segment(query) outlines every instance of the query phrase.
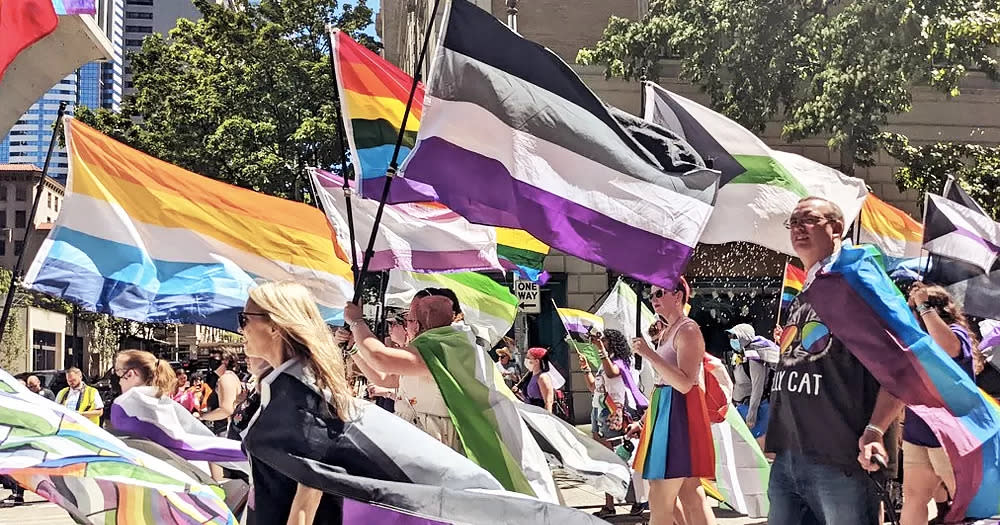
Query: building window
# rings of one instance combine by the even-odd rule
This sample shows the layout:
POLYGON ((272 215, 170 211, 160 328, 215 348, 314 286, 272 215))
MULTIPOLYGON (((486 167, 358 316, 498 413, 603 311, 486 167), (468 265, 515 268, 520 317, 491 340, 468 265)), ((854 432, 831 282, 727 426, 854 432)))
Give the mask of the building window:
POLYGON ((140 39, 127 39, 125 40, 126 46, 133 47, 141 47, 142 45, 142 40, 140 39))
POLYGON ((136 33, 151 34, 152 32, 152 27, 148 26, 142 26, 126 25, 126 32, 136 33))
POLYGON ((58 212, 59 210, 59 197, 57 196, 56 195, 55 200, 54 211, 58 212))
POLYGON ((138 19, 153 20, 153 13, 149 12, 134 12, 130 11, 126 13, 126 19, 138 19))
POLYGON ((22 228, 26 227, 26 211, 22 210, 15 211, 15 228, 22 228))
POLYGON ((7 189, 6 185, 0 185, 0 202, 4 202, 7 201, 7 189))
POLYGON ((127 0, 126 5, 154 6, 154 4, 153 0, 127 0))
POLYGON ((34 351, 34 370, 50 370, 56 368, 56 344, 57 334, 50 332, 46 332, 37 330, 33 330, 33 341, 32 348, 34 351))
POLYGON ((6 228, 7 226, 7 217, 6 210, 2 210, 1 212, 0 210, 0 228, 6 228))
POLYGON ((14 246, 14 255, 20 255, 23 249, 23 241, 15 241, 14 246))
POLYGON ((2 240, 0 240, 0 256, 6 256, 6 245, 7 245, 6 241, 2 240))
POLYGON ((15 187, 15 200, 23 202, 27 200, 27 187, 19 185, 15 187))
POLYGON ((47 205, 50 209, 52 206, 52 194, 49 192, 47 192, 47 205))

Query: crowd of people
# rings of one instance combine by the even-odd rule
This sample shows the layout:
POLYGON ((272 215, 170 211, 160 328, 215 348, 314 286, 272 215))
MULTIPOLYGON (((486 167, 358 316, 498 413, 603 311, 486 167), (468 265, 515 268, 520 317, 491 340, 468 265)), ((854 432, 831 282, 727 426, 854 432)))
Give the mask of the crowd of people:
MULTIPOLYGON (((287 282, 265 284, 253 289, 239 318, 250 376, 244 381, 234 373, 238 357, 227 349, 211 354, 212 387, 203 375, 174 368, 146 351, 128 350, 117 354, 114 368, 124 394, 136 388, 204 424, 211 435, 242 441, 254 494, 247 502, 247 523, 340 523, 337 498, 297 479, 273 460, 275 454, 287 454, 343 468, 349 474, 403 482, 376 462, 343 457, 343 436, 358 413, 357 397, 366 397, 459 454, 466 452, 454 418, 425 356, 434 345, 448 345, 449 351, 494 352, 498 376, 522 401, 556 414, 563 410, 565 380, 552 361, 552 349, 533 347, 520 352, 509 338, 494 347, 465 322, 459 298, 449 289, 431 288, 418 292, 407 309, 388 316, 386 338, 376 337, 357 304, 345 305, 345 327, 330 331, 309 292, 302 285, 287 282)), ((797 297, 771 339, 757 334, 749 323, 730 327, 731 402, 772 462, 768 488, 770 524, 880 524, 884 509, 870 473, 883 469, 895 470, 902 455, 902 524, 928 524, 928 505, 936 502, 941 523, 957 484, 947 455, 925 421, 882 388, 874 376, 825 325, 806 296, 797 297)), ((591 397, 590 437, 631 462, 634 515, 648 510, 652 525, 709 524, 716 522, 701 482, 716 476, 711 393, 706 373, 706 345, 700 326, 685 313, 692 292, 682 277, 674 288, 652 287, 650 301, 657 318, 647 337, 630 338, 614 328, 590 335, 601 364, 594 369, 581 353, 578 363, 591 397), (655 377, 651 391, 643 392, 635 376, 637 357, 651 365, 655 377)), ((968 376, 975 377, 984 367, 975 331, 944 288, 918 283, 899 283, 919 324, 968 376)), ((818 198, 805 198, 786 221, 792 244, 811 278, 840 251, 845 228, 843 214, 834 203, 818 198)), ((26 388, 98 423, 106 407, 96 389, 84 383, 78 368, 66 371, 67 387, 55 393, 43 388, 36 376, 27 377, 26 388)), ((616 499, 610 494, 596 515, 603 518, 616 514, 616 499)), ((240 473, 212 463, 212 478, 240 477, 240 473)), ((23 504, 23 490, 16 489, 4 504, 23 504)))

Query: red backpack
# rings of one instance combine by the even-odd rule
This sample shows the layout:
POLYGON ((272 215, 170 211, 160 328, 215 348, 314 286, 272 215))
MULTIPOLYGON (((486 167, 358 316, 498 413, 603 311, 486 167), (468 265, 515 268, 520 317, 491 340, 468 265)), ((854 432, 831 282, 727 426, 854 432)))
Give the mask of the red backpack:
POLYGON ((733 383, 722 361, 706 352, 703 362, 704 366, 704 382, 705 400, 709 418, 712 423, 720 423, 724 421, 731 404, 733 388, 733 383))

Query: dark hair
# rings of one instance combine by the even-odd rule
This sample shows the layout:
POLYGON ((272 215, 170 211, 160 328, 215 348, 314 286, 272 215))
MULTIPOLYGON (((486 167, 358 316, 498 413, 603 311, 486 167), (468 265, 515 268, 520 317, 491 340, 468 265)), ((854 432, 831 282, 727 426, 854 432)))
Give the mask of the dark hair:
POLYGON ((605 348, 613 361, 619 359, 625 362, 626 365, 631 366, 632 356, 632 351, 623 333, 615 329, 606 329, 603 334, 605 348))
MULTIPOLYGON (((931 285, 920 282, 914 282, 910 288, 910 292, 922 288, 928 293, 928 304, 935 309, 942 320, 949 325, 957 324, 964 328, 969 337, 972 348, 974 370, 976 374, 981 372, 985 364, 985 359, 979 348, 979 341, 962 309, 954 300, 944 287, 931 285)), ((918 320, 923 328, 924 324, 921 317, 917 315, 918 320)))
POLYGON ((432 296, 439 296, 449 298, 452 302, 452 310, 454 315, 458 315, 463 313, 457 296, 454 291, 448 288, 425 288, 425 289, 418 291, 414 298, 420 298, 432 296))

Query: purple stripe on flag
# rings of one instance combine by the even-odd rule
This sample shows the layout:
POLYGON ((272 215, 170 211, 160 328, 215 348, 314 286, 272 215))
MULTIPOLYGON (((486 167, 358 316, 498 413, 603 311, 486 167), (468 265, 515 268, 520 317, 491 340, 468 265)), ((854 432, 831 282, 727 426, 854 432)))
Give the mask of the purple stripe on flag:
POLYGON ((565 326, 567 332, 579 334, 586 334, 593 327, 590 325, 582 324, 570 321, 566 321, 565 326))
POLYGON ((409 160, 406 172, 435 188, 441 202, 471 222, 525 230, 543 242, 561 251, 601 265, 646 282, 669 288, 673 287, 686 266, 693 249, 682 243, 629 225, 559 196, 513 178, 504 165, 496 160, 462 148, 438 137, 429 137, 422 140, 409 160))
POLYGON ((995 253, 1000 252, 1000 247, 978 234, 964 228, 958 227, 956 224, 955 228, 955 232, 959 235, 967 238, 986 248, 995 253))
POLYGON ((191 461, 206 461, 215 463, 224 462, 245 462, 247 459, 238 442, 219 437, 199 436, 199 439, 217 441, 220 445, 232 443, 231 448, 218 447, 208 448, 198 448, 169 436, 163 429, 158 426, 131 416, 119 405, 113 404, 111 408, 112 424, 116 430, 134 436, 148 439, 170 450, 185 459, 191 461))
POLYGON ((346 498, 343 500, 342 515, 342 524, 347 525, 366 525, 370 524, 389 525, 449 525, 448 523, 409 515, 387 508, 377 506, 346 498))
POLYGON ((494 264, 478 250, 451 251, 446 252, 412 251, 408 262, 397 262, 404 259, 397 256, 390 250, 375 252, 369 267, 373 271, 379 271, 393 269, 401 267, 413 267, 415 271, 427 273, 436 272, 474 271, 493 268, 494 264))

